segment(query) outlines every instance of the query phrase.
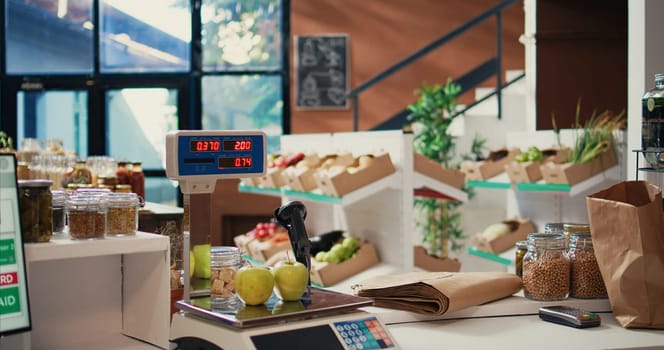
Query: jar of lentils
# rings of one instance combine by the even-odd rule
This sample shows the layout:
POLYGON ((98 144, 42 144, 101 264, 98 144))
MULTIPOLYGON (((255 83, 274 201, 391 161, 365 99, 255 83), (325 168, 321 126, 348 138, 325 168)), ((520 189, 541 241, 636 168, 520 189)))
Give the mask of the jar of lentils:
POLYGON ((138 219, 140 203, 139 198, 135 193, 111 193, 106 196, 108 206, 107 215, 107 235, 120 236, 135 235, 138 228, 138 219))
POLYGON ((75 195, 69 197, 66 202, 66 208, 69 232, 72 239, 103 239, 106 233, 107 207, 105 196, 101 195, 75 195))
POLYGON ((212 307, 216 309, 231 309, 238 305, 240 302, 235 290, 234 283, 236 273, 242 267, 243 263, 242 253, 239 248, 230 246, 216 246, 211 248, 210 255, 210 266, 211 270, 210 285, 210 298, 212 307))
POLYGON ((522 279, 523 283, 524 295, 530 299, 542 301, 548 301, 563 300, 568 297, 570 286, 570 262, 565 249, 565 237, 561 234, 535 233, 528 234, 528 250, 523 259, 523 274, 522 279))
POLYGON ((591 298, 607 298, 607 292, 595 255, 590 232, 578 232, 571 234, 568 254, 571 265, 571 274, 570 297, 590 299, 591 298))

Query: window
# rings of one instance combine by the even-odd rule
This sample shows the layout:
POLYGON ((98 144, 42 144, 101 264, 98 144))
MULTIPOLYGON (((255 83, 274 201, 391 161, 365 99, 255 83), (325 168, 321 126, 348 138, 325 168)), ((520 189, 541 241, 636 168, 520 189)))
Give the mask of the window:
POLYGON ((167 131, 179 129, 262 129, 268 134, 269 150, 276 151, 280 135, 289 132, 289 77, 287 61, 288 24, 289 0, 230 1, 226 0, 5 0, 1 9, 7 33, 0 48, 0 108, 3 116, 0 128, 15 140, 15 145, 28 138, 62 140, 64 149, 73 151, 80 157, 107 155, 118 160, 141 161, 146 175, 146 196, 148 201, 172 203, 178 193, 172 182, 165 177, 163 145, 167 131))

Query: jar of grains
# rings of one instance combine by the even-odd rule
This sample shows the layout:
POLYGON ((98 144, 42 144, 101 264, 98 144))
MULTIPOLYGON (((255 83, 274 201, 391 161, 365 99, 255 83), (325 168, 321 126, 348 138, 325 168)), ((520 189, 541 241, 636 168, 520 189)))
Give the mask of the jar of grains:
POLYGON ((103 239, 106 233, 107 207, 105 196, 101 195, 74 195, 66 200, 66 209, 70 235, 72 239, 103 239))
POLYGON ((522 279, 523 283, 524 295, 529 299, 545 301, 562 300, 568 297, 570 285, 570 262, 565 249, 565 237, 561 234, 533 233, 528 235, 528 250, 523 259, 523 274, 522 279))
POLYGON ((106 196, 108 210, 107 211, 107 234, 116 236, 135 235, 138 228, 138 217, 140 204, 139 197, 134 193, 111 193, 106 196))
POLYGON ((570 297, 579 298, 607 298, 607 292, 595 255, 590 232, 580 232, 578 233, 572 233, 570 237, 570 245, 568 253, 571 266, 571 274, 570 297))
POLYGON ((24 243, 49 242, 52 235, 53 229, 52 196, 50 189, 53 181, 47 180, 37 179, 35 180, 18 180, 19 196, 20 219, 22 234, 22 239, 24 243))
POLYGON ((544 233, 557 234, 562 234, 564 231, 564 223, 546 223, 544 227, 544 233))
POLYGON ((523 240, 524 241, 520 241, 516 242, 515 265, 515 272, 517 276, 522 277, 523 258, 527 251, 528 243, 527 241, 523 240))
POLYGON ((233 309, 241 303, 235 291, 234 285, 234 281, 236 273, 242 266, 244 262, 240 249, 236 247, 226 246, 216 246, 211 248, 210 255, 210 266, 211 270, 210 283, 210 298, 212 307, 216 309, 233 309))
POLYGON ((63 233, 65 226, 65 204, 67 197, 66 193, 63 191, 52 191, 52 199, 53 233, 63 233))

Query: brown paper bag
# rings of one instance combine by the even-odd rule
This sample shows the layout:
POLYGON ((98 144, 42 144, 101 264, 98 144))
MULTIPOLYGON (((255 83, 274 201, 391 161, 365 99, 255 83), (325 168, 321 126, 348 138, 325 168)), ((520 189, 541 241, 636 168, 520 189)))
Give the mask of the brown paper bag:
POLYGON ((352 287, 356 295, 373 298, 376 306, 398 309, 429 315, 441 315, 447 312, 452 312, 510 296, 520 290, 522 286, 521 279, 512 273, 502 272, 412 272, 401 274, 378 276, 365 280, 352 287))
POLYGON ((662 193, 658 187, 643 181, 626 181, 591 195, 586 198, 593 245, 602 276, 606 286, 610 303, 615 317, 622 326, 628 328, 653 328, 664 329, 664 221, 662 213, 662 193))

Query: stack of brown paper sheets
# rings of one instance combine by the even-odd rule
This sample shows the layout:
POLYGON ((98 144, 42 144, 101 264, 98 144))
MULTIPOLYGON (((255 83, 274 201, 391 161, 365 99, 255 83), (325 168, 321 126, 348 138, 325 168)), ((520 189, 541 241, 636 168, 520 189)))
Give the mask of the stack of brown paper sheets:
POLYGON ((362 281, 352 287, 355 294, 359 296, 374 298, 376 306, 409 311, 429 315, 441 315, 507 297, 519 291, 522 286, 521 278, 511 273, 503 272, 411 272, 401 274, 378 276, 362 281))

